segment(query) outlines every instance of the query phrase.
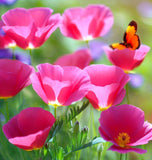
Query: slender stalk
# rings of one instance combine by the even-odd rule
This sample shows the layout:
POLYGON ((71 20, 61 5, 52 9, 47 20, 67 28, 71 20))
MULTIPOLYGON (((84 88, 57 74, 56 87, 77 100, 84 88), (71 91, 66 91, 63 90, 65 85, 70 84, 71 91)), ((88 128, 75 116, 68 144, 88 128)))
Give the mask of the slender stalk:
POLYGON ((52 105, 48 105, 50 113, 51 112, 54 116, 56 120, 57 117, 57 107, 59 106, 55 105, 54 106, 52 105))
POLYGON ((90 48, 89 44, 89 40, 87 40, 85 41, 88 49, 90 48))
POLYGON ((9 119, 9 114, 8 103, 7 99, 4 99, 6 108, 6 120, 8 123, 9 119))
POLYGON ((143 155, 141 154, 137 155, 139 156, 139 160, 144 160, 143 155))
MULTIPOLYGON (((89 139, 90 137, 91 139, 96 136, 97 136, 96 131, 94 119, 93 107, 91 105, 89 106, 90 108, 90 113, 89 124, 88 125, 90 129, 89 135, 89 139)), ((89 153, 88 153, 90 156, 91 158, 93 154, 92 148, 90 151, 88 150, 89 153)))
POLYGON ((34 150, 35 156, 37 160, 40 158, 39 152, 41 151, 38 150, 34 150))
POLYGON ((96 136, 96 131, 94 119, 93 107, 91 105, 90 108, 90 113, 89 126, 90 130, 91 128, 90 137, 93 138, 93 136, 96 136))
MULTIPOLYGON (((57 118, 57 106, 54 106, 54 116, 56 120, 57 118)), ((54 142, 55 146, 57 145, 56 138, 56 134, 54 137, 54 142)), ((55 152, 55 158, 56 156, 56 150, 55 152)), ((55 148, 56 148, 57 147, 55 147, 55 148)))
POLYGON ((54 116, 56 120, 57 117, 57 107, 54 107, 54 116))
POLYGON ((128 90, 129 87, 127 82, 126 87, 126 92, 127 104, 130 104, 129 97, 129 88, 128 90))
POLYGON ((24 160, 25 159, 22 153, 21 154, 21 149, 17 148, 19 154, 21 159, 24 160))
POLYGON ((97 149, 98 153, 97 151, 98 155, 98 160, 101 160, 101 156, 102 148, 103 144, 99 144, 97 149))
POLYGON ((32 49, 29 49, 29 53, 31 57, 32 55, 32 49))
POLYGON ((6 152, 1 151, 1 150, 0 148, 0 153, 3 158, 3 160, 13 160, 13 159, 6 150, 6 152))
POLYGON ((32 58, 32 49, 29 49, 29 53, 31 58, 31 65, 33 65, 32 58))
POLYGON ((120 154, 120 160, 127 160, 127 154, 120 154))
POLYGON ((100 160, 101 156, 101 152, 98 152, 98 160, 100 160))
POLYGON ((13 60, 17 59, 16 58, 15 53, 15 47, 12 48, 13 56, 13 60))
POLYGON ((92 105, 91 107, 91 113, 92 125, 93 132, 93 136, 97 136, 95 124, 94 117, 94 111, 92 105))
POLYGON ((109 144, 109 142, 106 142, 102 143, 102 149, 101 156, 100 160, 105 160, 105 158, 106 152, 109 147, 110 142, 109 144))

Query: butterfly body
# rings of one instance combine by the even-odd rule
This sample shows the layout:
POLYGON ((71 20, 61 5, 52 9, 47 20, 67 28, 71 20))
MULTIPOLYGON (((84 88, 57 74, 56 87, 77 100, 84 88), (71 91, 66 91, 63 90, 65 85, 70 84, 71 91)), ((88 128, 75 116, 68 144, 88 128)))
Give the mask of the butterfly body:
POLYGON ((138 49, 140 46, 140 41, 139 37, 136 33, 137 29, 137 23, 135 21, 131 21, 128 26, 124 35, 123 42, 121 43, 114 43, 111 45, 109 46, 113 49, 117 49, 121 50, 127 48, 131 49, 132 50, 138 49))

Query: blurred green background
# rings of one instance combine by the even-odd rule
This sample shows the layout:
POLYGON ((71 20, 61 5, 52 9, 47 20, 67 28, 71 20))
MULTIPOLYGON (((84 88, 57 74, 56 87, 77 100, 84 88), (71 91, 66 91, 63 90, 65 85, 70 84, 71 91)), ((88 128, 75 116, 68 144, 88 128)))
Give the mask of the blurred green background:
MULTIPOLYGON (((4 14, 7 10, 18 7, 28 8, 37 7, 50 7, 55 11, 52 13, 58 13, 62 14, 65 9, 79 6, 84 7, 90 4, 103 4, 109 7, 113 13, 114 17, 114 24, 112 28, 109 33, 105 36, 98 39, 109 44, 122 41, 123 35, 128 25, 131 20, 135 20, 137 22, 138 26, 137 34, 139 35, 142 44, 145 44, 151 47, 152 45, 152 5, 151 8, 151 12, 146 12, 149 10, 144 8, 139 11, 139 7, 142 3, 146 3, 148 2, 152 4, 152 1, 136 0, 74 0, 18 0, 14 5, 10 6, 0 6, 0 15, 4 14)), ((81 47, 86 45, 84 42, 73 40, 64 36, 60 32, 58 28, 45 43, 38 49, 32 50, 33 58, 32 56, 34 66, 38 65, 38 64, 47 62, 52 64, 56 59, 62 55, 73 52, 81 47)), ((136 73, 140 74, 144 77, 144 81, 143 85, 139 88, 132 88, 130 85, 129 91, 130 103, 142 109, 145 113, 145 119, 152 123, 152 60, 152 51, 150 50, 146 57, 144 61, 138 68, 134 70, 136 73)), ((44 102, 43 102, 33 90, 31 85, 23 90, 20 94, 13 98, 8 101, 10 108, 10 116, 13 116, 20 111, 21 108, 25 108, 31 106, 45 106, 44 102), (18 98, 20 99, 18 102, 18 98)), ((144 147, 149 151, 143 155, 144 160, 152 160, 152 143, 149 144, 144 147)), ((0 151, 6 149, 8 145, 12 150, 5 151, 5 155, 9 152, 8 154, 13 155, 13 150, 11 145, 7 144, 7 140, 4 138, 6 142, 6 146, 0 146, 0 151)), ((95 63, 101 63, 111 65, 107 59, 105 55, 95 63)), ((130 160, 143 159, 134 153, 129 154, 130 160)), ((95 121, 95 127, 98 128, 98 119, 100 115, 100 112, 94 110, 95 117, 98 117, 95 121)), ((107 156, 113 160, 118 160, 113 152, 108 151, 107 156)), ((4 102, 0 99, 0 110, 3 114, 4 105, 5 106, 4 102)), ((89 115, 89 111, 85 111, 84 116, 87 119, 89 115)), ((87 157, 83 159, 88 159, 88 152, 84 152, 87 157)), ((26 154, 22 150, 20 154, 26 154)), ((87 125, 87 122, 83 122, 85 123, 81 125, 87 125)), ((123 103, 126 103, 126 100, 124 99, 123 103)), ((62 112, 62 108, 58 109, 62 112)), ((22 50, 17 48, 16 50, 22 50)), ((95 160, 98 158, 93 158, 95 160)), ((27 50, 27 54, 29 54, 27 50)))

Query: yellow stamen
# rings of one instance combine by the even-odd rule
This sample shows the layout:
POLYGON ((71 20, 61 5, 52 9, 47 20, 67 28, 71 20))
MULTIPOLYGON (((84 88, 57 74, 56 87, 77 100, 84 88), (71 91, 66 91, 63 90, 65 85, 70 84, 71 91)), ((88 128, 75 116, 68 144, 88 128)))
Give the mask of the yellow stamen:
POLYGON ((58 106, 63 106, 57 101, 51 101, 47 104, 54 107, 55 108, 60 107, 58 106))
POLYGON ((106 107, 101 107, 99 106, 100 107, 96 110, 100 111, 104 111, 111 107, 113 105, 109 105, 106 107))
POLYGON ((32 149, 26 149, 26 151, 38 150, 42 148, 44 146, 37 148, 36 147, 32 149))
POLYGON ((11 96, 7 97, 0 97, 0 99, 8 99, 13 97, 14 96, 11 96))
POLYGON ((129 70, 124 70, 124 72, 128 74, 131 73, 135 73, 135 71, 129 70))
POLYGON ((118 137, 116 138, 115 139, 116 142, 120 147, 125 148, 129 148, 128 144, 130 141, 130 137, 127 133, 121 132, 123 133, 119 133, 118 137))

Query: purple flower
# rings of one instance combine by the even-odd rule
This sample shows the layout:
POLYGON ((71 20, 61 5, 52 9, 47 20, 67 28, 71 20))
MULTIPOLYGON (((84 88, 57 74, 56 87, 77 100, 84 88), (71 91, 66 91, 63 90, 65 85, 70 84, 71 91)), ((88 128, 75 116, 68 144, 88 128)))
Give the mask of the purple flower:
POLYGON ((96 41, 90 41, 89 44, 91 52, 92 58, 93 60, 97 61, 98 60, 103 56, 104 52, 103 47, 107 45, 106 44, 100 41, 94 40, 96 41))
POLYGON ((0 113, 0 121, 2 125, 6 120, 4 115, 0 113))
POLYGON ((141 85, 142 87, 142 85, 144 81, 144 79, 142 75, 138 74, 129 74, 130 78, 130 82, 129 80, 130 85, 134 88, 139 88, 141 85))
POLYGON ((148 2, 142 2, 137 6, 137 10, 139 13, 140 15, 141 13, 141 16, 149 18, 152 17, 152 3, 147 1, 148 2))
POLYGON ((10 49, 0 49, 0 59, 4 58, 9 59, 13 59, 13 55, 10 49))
POLYGON ((14 59, 12 58, 16 57, 14 58, 26 64, 29 64, 30 66, 31 62, 31 57, 28 55, 22 52, 15 52, 14 54, 15 56, 13 56, 13 53, 11 49, 0 49, 0 59, 5 59, 3 58, 8 59, 14 59))
POLYGON ((22 52, 16 52, 15 54, 15 58, 20 61, 26 64, 32 65, 31 64, 31 59, 30 55, 27 54, 22 52))
POLYGON ((5 33, 1 27, 0 30, 0 36, 5 36, 5 33))
POLYGON ((14 4, 17 0, 0 0, 0 5, 10 5, 14 4))

